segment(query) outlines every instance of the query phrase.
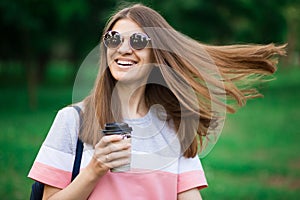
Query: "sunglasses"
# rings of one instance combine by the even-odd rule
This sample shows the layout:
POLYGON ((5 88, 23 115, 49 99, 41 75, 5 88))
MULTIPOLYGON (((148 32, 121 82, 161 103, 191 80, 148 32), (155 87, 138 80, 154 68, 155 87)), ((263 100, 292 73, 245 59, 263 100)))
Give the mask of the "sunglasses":
MULTIPOLYGON (((124 41, 124 38, 119 32, 115 31, 109 31, 104 35, 103 40, 103 42, 106 47, 111 49, 115 49, 121 46, 121 45, 124 41)), ((151 38, 144 33, 134 33, 130 36, 129 40, 129 44, 132 49, 137 50, 141 50, 145 48, 148 44, 151 39, 151 38)))

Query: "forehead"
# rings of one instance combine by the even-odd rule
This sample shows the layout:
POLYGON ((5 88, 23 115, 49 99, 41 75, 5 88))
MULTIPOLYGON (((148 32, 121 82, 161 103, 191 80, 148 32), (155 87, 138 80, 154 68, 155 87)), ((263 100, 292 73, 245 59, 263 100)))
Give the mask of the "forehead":
POLYGON ((143 29, 136 23, 132 20, 128 18, 124 18, 117 21, 112 28, 113 31, 116 31, 122 34, 130 34, 138 32, 144 33, 143 29))

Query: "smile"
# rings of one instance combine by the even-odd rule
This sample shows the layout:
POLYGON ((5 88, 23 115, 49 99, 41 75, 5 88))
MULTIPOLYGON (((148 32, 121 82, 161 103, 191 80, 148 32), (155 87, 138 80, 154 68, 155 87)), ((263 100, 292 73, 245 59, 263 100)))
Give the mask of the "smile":
POLYGON ((116 59, 115 62, 117 63, 120 68, 128 68, 132 67, 137 64, 137 62, 130 60, 122 60, 116 59))

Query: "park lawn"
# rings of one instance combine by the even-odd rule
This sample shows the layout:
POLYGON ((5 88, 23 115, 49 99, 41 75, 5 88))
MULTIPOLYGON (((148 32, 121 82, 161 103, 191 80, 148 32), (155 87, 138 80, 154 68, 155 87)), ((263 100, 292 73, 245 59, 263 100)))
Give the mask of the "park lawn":
POLYGON ((29 199, 30 186, 32 181, 26 177, 41 144, 45 137, 58 110, 58 109, 71 103, 71 87, 41 87, 38 91, 38 101, 39 107, 34 111, 30 110, 27 105, 28 100, 25 87, 12 86, 8 88, 1 88, 1 93, 4 94, 1 98, 1 102, 0 125, 1 129, 0 146, 0 170, 2 173, 0 180, 0 193, 1 199, 14 200, 18 200, 29 199))
MULTIPOLYGON (((235 114, 229 114, 221 137, 214 148, 202 161, 209 185, 209 187, 201 191, 203 199, 298 199, 300 195, 300 150, 299 146, 300 132, 297 126, 300 108, 300 73, 299 69, 280 70, 276 81, 269 83, 263 90, 266 97, 249 101, 246 107, 242 108, 235 114)), ((41 86, 38 91, 38 108, 32 112, 27 105, 26 87, 18 85, 1 88, 1 102, 0 125, 1 129, 0 146, 0 171, 3 173, 0 180, 0 193, 1 199, 28 199, 32 181, 26 177, 28 172, 42 142, 45 137, 58 109, 72 103, 72 86, 64 86, 52 85, 41 86)))

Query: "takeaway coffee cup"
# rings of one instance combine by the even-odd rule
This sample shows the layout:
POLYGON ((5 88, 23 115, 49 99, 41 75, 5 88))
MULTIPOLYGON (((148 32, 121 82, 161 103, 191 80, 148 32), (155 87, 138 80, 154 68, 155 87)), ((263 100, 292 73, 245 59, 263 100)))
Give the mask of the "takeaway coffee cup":
MULTIPOLYGON (((106 123, 105 126, 104 130, 102 130, 102 133, 105 135, 116 135, 114 134, 121 135, 123 138, 123 140, 129 140, 130 143, 131 141, 131 136, 132 128, 128 126, 128 124, 123 122, 121 123, 114 122, 112 123, 106 123)), ((130 169, 130 164, 126 164, 128 165, 119 166, 121 167, 111 169, 112 172, 122 172, 129 171, 130 169)))

